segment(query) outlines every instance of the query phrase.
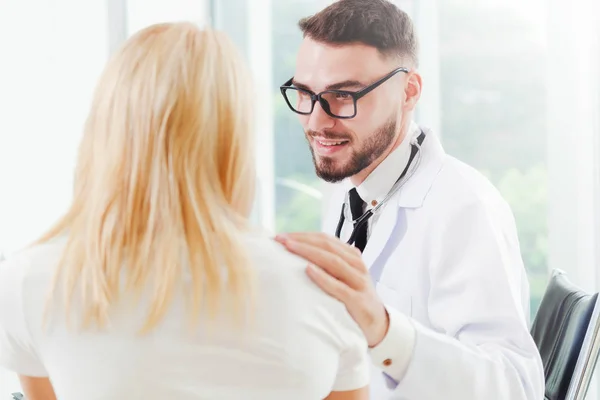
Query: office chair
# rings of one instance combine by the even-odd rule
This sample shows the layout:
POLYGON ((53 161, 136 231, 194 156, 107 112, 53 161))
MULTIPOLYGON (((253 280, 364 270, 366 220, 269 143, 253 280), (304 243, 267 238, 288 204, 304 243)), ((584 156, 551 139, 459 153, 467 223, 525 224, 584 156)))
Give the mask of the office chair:
POLYGON ((599 322, 600 310, 598 293, 590 294, 571 283, 564 272, 559 270, 554 270, 531 329, 531 333, 540 352, 544 368, 546 385, 545 394, 545 400, 583 400, 588 389, 598 358, 600 346, 600 326, 599 322))

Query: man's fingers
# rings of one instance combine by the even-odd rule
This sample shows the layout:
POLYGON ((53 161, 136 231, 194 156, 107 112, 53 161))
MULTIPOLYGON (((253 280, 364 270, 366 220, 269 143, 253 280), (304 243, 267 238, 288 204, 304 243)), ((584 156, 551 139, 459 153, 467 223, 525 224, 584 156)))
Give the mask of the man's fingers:
POLYGON ((343 282, 353 288, 360 289, 363 285, 363 277, 356 269, 351 266, 341 257, 337 254, 328 251, 308 243, 293 240, 288 240, 285 245, 288 250, 304 258, 313 264, 317 265, 334 278, 343 282))
POLYGON ((337 238, 323 233, 318 233, 310 232, 308 233, 288 233, 276 236, 276 240, 284 244, 289 241, 305 243, 319 248, 331 253, 336 254, 353 267, 362 271, 365 269, 361 253, 356 247, 348 245, 337 238))
POLYGON ((316 284, 325 292, 345 304, 349 303, 353 290, 348 286, 339 280, 336 279, 315 265, 309 264, 306 270, 306 272, 310 279, 316 284))

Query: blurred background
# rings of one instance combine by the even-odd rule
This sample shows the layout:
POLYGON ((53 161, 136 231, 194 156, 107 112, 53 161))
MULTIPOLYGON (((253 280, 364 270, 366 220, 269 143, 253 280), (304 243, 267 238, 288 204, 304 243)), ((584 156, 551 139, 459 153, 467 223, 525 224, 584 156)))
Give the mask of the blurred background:
MULTIPOLYGON (((437 131, 447 152, 479 169, 491 179, 511 205, 518 225, 522 253, 531 283, 531 313, 535 314, 552 268, 565 269, 576 283, 591 291, 600 287, 600 11, 599 0, 398 0, 394 2, 413 16, 420 38, 424 93, 415 120, 437 131)), ((11 254, 37 237, 69 204, 75 153, 95 82, 111 52, 132 33, 152 23, 174 20, 189 20, 212 25, 229 33, 249 61, 256 80, 259 182, 254 218, 272 231, 319 230, 328 187, 317 180, 305 139, 295 115, 286 107, 277 88, 294 74, 295 55, 301 39, 297 21, 332 2, 319 0, 0 0, 0 253, 11 254)), ((0 396, 18 387, 15 377, 0 371, 0 396)))

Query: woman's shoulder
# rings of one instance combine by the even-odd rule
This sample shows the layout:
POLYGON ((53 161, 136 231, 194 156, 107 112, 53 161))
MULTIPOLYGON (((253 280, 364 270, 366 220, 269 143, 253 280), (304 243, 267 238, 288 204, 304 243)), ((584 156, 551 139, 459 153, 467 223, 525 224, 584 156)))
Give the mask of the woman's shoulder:
POLYGON ((23 283, 32 280, 36 281, 52 279, 53 273, 62 253, 65 243, 65 239, 59 238, 46 243, 31 245, 8 255, 5 260, 0 261, 0 281, 2 286, 12 285, 14 288, 18 287, 22 287, 23 283))
POLYGON ((0 307, 19 307, 21 299, 39 295, 41 291, 52 279, 55 266, 59 259, 64 243, 60 240, 55 240, 47 243, 32 245, 17 251, 8 255, 6 259, 0 262, 0 307))
POLYGON ((246 237, 247 248, 250 255, 250 261, 259 279, 261 286, 261 291, 267 291, 272 295, 280 296, 294 303, 294 298, 301 299, 301 303, 308 307, 318 305, 327 309, 332 313, 346 313, 343 304, 324 292, 307 276, 306 271, 308 261, 296 255, 291 253, 272 236, 267 234, 253 234, 246 237))
POLYGON ((284 246, 277 242, 271 235, 262 235, 248 236, 247 241, 251 256, 253 265, 258 275, 261 295, 268 305, 269 309, 274 308, 281 310, 282 319, 289 318, 295 319, 310 320, 313 326, 320 325, 324 327, 322 331, 332 338, 342 346, 346 346, 350 343, 354 345, 362 346, 364 341, 363 335, 355 321, 349 315, 343 303, 326 293, 314 283, 310 279, 306 273, 308 261, 287 251, 284 246))
POLYGON ((300 271, 303 271, 307 264, 305 260, 287 251, 283 245, 276 241, 274 236, 264 231, 257 230, 246 233, 245 239, 245 244, 255 269, 266 272, 290 274, 296 274, 300 271))

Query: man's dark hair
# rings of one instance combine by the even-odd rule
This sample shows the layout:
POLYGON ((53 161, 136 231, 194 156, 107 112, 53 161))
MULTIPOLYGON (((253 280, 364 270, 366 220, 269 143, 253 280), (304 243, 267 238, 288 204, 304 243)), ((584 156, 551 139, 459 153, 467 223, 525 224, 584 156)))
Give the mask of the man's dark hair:
POLYGON ((360 43, 377 48, 382 55, 408 57, 416 67, 418 63, 418 43, 412 21, 409 15, 387 0, 339 0, 314 15, 302 19, 299 23, 299 27, 303 33, 304 37, 308 37, 316 41, 332 45, 341 45, 355 43, 360 43))

